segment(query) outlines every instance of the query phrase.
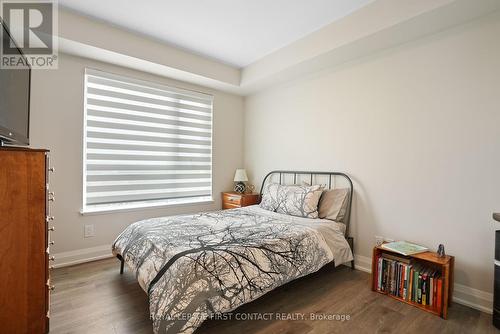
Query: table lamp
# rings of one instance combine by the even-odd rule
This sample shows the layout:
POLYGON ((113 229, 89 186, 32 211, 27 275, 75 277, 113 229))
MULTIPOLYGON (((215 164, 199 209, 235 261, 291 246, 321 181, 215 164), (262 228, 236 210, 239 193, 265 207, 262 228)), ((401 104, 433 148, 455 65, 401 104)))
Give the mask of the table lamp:
POLYGON ((244 182, 248 182, 248 178, 245 169, 236 169, 235 175, 234 178, 235 185, 234 187, 234 191, 238 193, 244 193, 246 189, 246 186, 244 182))

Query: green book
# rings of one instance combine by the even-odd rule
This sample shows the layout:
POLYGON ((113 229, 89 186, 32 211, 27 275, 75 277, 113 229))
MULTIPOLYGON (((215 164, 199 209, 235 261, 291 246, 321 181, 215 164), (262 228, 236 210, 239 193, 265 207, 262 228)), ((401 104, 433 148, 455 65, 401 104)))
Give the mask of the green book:
POLYGON ((397 241, 395 242, 385 243, 381 245, 381 247, 387 250, 391 251, 407 256, 411 255, 428 251, 428 248, 418 245, 404 241, 397 241))
POLYGON ((413 301, 416 302, 418 301, 418 280, 420 268, 418 267, 419 268, 415 268, 414 272, 413 289, 414 296, 413 297, 413 301))

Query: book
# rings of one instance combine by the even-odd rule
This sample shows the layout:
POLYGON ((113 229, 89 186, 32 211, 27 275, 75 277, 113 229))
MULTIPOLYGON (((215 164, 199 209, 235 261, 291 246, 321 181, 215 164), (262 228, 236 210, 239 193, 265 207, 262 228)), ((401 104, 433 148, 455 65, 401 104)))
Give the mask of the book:
POLYGON ((414 270, 412 266, 410 268, 409 276, 408 289, 407 296, 407 300, 411 301, 413 300, 412 295, 413 297, 413 282, 414 270))
POLYGON ((382 290, 382 270, 383 266, 382 261, 383 263, 383 259, 384 258, 380 257, 378 259, 377 269, 376 267, 377 273, 377 288, 378 290, 382 290))
POLYGON ((427 305, 427 280, 428 278, 427 271, 424 271, 422 275, 422 305, 427 305))
POLYGON ((406 268, 405 272, 406 276, 405 287, 404 296, 405 300, 408 300, 410 285, 410 279, 411 265, 407 265, 406 268))
POLYGON ((404 278, 402 298, 406 300, 407 298, 407 290, 408 278, 407 280, 408 274, 408 268, 406 264, 403 265, 403 270, 404 278))
POLYGON ((434 279, 432 275, 431 275, 429 279, 429 290, 428 288, 429 293, 428 304, 431 306, 433 306, 433 301, 434 283, 434 279))
POLYGON ((418 282, 420 266, 418 266, 418 267, 414 272, 414 293, 413 300, 414 302, 418 302, 418 282))
POLYGON ((383 262, 383 266, 382 283, 382 291, 387 292, 388 290, 387 286, 388 284, 388 261, 384 260, 383 262))
POLYGON ((401 295, 401 275, 402 271, 401 264, 399 263, 397 263, 397 270, 396 281, 397 279, 396 288, 397 286, 396 292, 396 296, 400 297, 401 295))
POLYGON ((418 274, 418 280, 417 297, 417 303, 421 304, 422 302, 422 275, 420 271, 418 274))
POLYGON ((390 287, 390 293, 393 294, 394 294, 395 290, 395 262, 391 261, 390 264, 391 264, 391 268, 389 273, 390 275, 391 280, 390 287))
POLYGON ((388 253, 382 253, 382 255, 381 255, 383 258, 392 260, 407 264, 410 264, 411 262, 411 258, 388 253))
POLYGON ((438 279, 436 275, 433 280, 433 305, 436 309, 437 307, 437 281, 438 279))
POLYGON ((442 288, 443 282, 441 277, 440 276, 437 280, 437 294, 436 299, 437 297, 436 307, 439 313, 441 311, 443 303, 443 299, 442 288))
POLYGON ((405 276, 405 268, 404 264, 400 264, 400 288, 399 292, 400 292, 399 296, 403 298, 404 298, 404 294, 405 276))
POLYGON ((404 241, 397 241, 395 242, 385 243, 380 246, 381 247, 387 250, 391 251, 407 256, 424 252, 428 251, 428 248, 418 245, 404 241))

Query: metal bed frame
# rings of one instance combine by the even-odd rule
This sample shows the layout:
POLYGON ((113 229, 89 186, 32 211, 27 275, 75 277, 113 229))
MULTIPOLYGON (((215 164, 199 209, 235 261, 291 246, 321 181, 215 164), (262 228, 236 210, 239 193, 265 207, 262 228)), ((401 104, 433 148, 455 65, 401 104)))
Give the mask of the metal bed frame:
MULTIPOLYGON (((276 170, 270 172, 264 177, 260 191, 260 197, 262 197, 262 192, 264 188, 265 183, 270 177, 274 175, 279 174, 279 183, 284 185, 286 175, 294 175, 293 179, 293 183, 296 184, 297 180, 297 175, 301 176, 305 175, 309 175, 309 180, 311 185, 313 185, 314 176, 319 175, 328 176, 328 189, 332 189, 332 179, 335 185, 335 176, 341 177, 348 181, 349 189, 349 198, 348 207, 346 211, 346 217, 344 223, 346 226, 345 233, 344 235, 354 255, 354 241, 353 237, 348 237, 351 212, 352 201, 353 193, 353 185, 352 181, 348 175, 344 173, 338 172, 322 172, 300 171, 296 171, 276 170)), ((118 254, 117 257, 120 262, 120 274, 123 274, 124 266, 124 260, 121 255, 118 254)), ((354 259, 351 262, 351 268, 355 269, 354 259)))
MULTIPOLYGON (((293 184, 297 184, 297 176, 309 176, 309 184, 313 185, 314 176, 328 176, 328 185, 327 189, 334 189, 335 187, 332 188, 332 180, 333 178, 333 183, 335 186, 335 177, 340 177, 346 180, 348 184, 349 188, 349 192, 348 205, 346 212, 346 216, 343 223, 344 223, 346 227, 344 235, 350 247, 354 256, 354 241, 353 237, 348 236, 349 232, 349 227, 350 223, 352 202, 353 192, 353 185, 352 181, 348 175, 344 173, 338 172, 304 171, 276 170, 268 173, 263 179, 260 191, 260 196, 262 199, 262 193, 267 180, 271 177, 279 175, 279 184, 285 185, 284 184, 287 175, 293 175, 293 184)), ((354 259, 351 262, 351 268, 355 269, 354 259)))

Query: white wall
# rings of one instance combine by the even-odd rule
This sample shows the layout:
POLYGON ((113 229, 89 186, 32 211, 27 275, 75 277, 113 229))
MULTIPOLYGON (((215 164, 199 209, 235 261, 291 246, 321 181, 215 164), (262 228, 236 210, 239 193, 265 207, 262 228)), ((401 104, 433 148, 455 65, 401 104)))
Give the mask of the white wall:
POLYGON ((490 217, 493 211, 500 211, 500 56, 500 16, 496 15, 347 64, 339 68, 328 69, 246 98, 245 103, 245 164, 253 180, 261 180, 265 173, 273 169, 289 169, 346 171, 355 181, 355 198, 352 226, 352 233, 356 242, 355 253, 370 258, 375 235, 414 241, 434 249, 442 242, 448 253, 456 256, 456 283, 480 290, 476 293, 489 299, 493 284, 493 254, 495 225, 490 217))
POLYGON ((32 70, 31 130, 31 146, 51 149, 52 164, 56 169, 56 173, 51 179, 51 187, 56 194, 53 213, 56 218, 54 224, 56 230, 53 237, 56 243, 50 253, 62 254, 61 260, 65 262, 75 260, 81 257, 89 257, 110 254, 110 246, 115 237, 130 223, 150 217, 161 216, 200 211, 212 210, 220 208, 220 192, 232 188, 232 179, 235 169, 242 166, 243 158, 243 101, 241 97, 179 82, 83 58, 60 54, 58 70, 32 70), (159 209, 148 209, 117 213, 99 214, 82 216, 79 212, 82 204, 83 93, 84 68, 89 67, 132 77, 188 89, 193 89, 214 95, 213 183, 215 203, 211 204, 178 206, 159 209), (84 224, 95 224, 96 237, 83 238, 84 224))

